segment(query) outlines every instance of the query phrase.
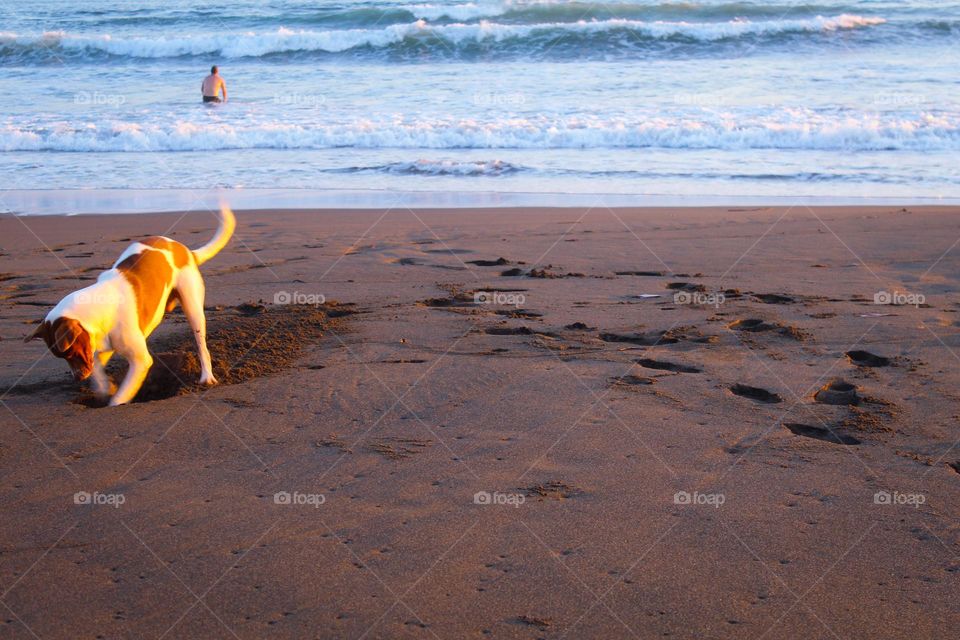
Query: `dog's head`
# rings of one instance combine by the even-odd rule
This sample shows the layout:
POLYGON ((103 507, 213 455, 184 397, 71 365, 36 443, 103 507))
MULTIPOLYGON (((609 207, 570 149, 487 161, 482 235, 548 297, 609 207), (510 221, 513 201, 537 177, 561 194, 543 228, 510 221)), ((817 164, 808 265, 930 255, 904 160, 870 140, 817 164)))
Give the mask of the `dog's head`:
POLYGON ((55 356, 65 359, 70 366, 76 381, 86 380, 93 372, 93 351, 91 339, 88 333, 76 319, 60 317, 52 321, 44 321, 37 328, 25 341, 42 338, 55 356))

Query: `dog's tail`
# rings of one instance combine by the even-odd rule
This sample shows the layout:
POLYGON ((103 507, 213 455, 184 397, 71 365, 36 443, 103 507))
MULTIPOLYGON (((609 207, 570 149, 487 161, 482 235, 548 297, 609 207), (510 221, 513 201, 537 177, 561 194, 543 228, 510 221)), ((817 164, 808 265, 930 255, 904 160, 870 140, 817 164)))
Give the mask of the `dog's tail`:
POLYGON ((206 244, 192 251, 198 266, 203 264, 212 258, 224 248, 230 239, 234 231, 236 224, 235 216, 232 211, 226 203, 221 203, 221 205, 218 228, 213 238, 206 244))

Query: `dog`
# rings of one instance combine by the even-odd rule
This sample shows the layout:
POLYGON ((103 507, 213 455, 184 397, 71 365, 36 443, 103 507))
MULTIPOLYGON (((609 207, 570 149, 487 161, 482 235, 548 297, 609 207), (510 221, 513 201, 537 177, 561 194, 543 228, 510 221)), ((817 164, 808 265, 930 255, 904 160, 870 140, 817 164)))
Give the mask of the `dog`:
POLYGON ((200 383, 204 385, 216 384, 206 340, 206 321, 204 313, 205 286, 199 268, 224 248, 230 239, 236 226, 235 215, 224 203, 220 211, 218 229, 208 243, 192 251, 182 244, 162 236, 148 237, 130 245, 108 271, 102 273, 95 284, 67 295, 47 315, 42 323, 25 340, 43 339, 53 354, 66 360, 78 382, 93 376, 93 392, 102 400, 109 398, 109 406, 125 405, 135 397, 153 363, 145 341, 163 319, 164 314, 181 305, 195 337, 201 365, 200 383), (114 395, 104 367, 116 352, 129 363, 129 370, 114 395))

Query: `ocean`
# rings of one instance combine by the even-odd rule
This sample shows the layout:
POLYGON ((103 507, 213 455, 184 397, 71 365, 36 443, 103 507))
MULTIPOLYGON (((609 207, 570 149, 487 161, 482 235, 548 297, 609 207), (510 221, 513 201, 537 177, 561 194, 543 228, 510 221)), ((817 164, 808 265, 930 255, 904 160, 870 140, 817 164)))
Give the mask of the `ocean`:
POLYGON ((103 1, 23 0, 0 5, 0 169, 3 191, 55 189, 282 189, 449 193, 616 194, 659 196, 881 198, 959 198, 960 192, 960 3, 921 1, 722 2, 495 0, 453 2, 242 0, 209 2, 200 7, 180 0, 103 1), (200 84, 211 64, 218 64, 229 89, 229 103, 210 107, 200 103, 200 84))

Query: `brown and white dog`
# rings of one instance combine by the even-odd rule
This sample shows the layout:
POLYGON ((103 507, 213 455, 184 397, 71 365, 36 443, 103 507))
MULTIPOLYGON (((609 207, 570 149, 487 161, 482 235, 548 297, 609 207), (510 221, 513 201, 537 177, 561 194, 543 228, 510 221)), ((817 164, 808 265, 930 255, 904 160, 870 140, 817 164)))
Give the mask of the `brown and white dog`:
POLYGON ((111 394, 110 383, 104 369, 110 358, 117 353, 129 362, 129 369, 124 380, 109 402, 111 406, 125 404, 135 397, 153 363, 145 340, 160 323, 165 313, 171 311, 179 301, 195 336, 201 364, 200 384, 216 384, 206 343, 206 329, 204 311, 204 284, 198 267, 213 257, 227 244, 235 228, 235 218, 228 206, 222 204, 218 229, 210 242, 192 251, 180 243, 165 237, 155 236, 135 242, 124 251, 111 269, 102 273, 95 284, 68 295, 54 308, 27 341, 42 338, 55 356, 66 359, 79 382, 93 376, 94 392, 104 400, 111 394))

